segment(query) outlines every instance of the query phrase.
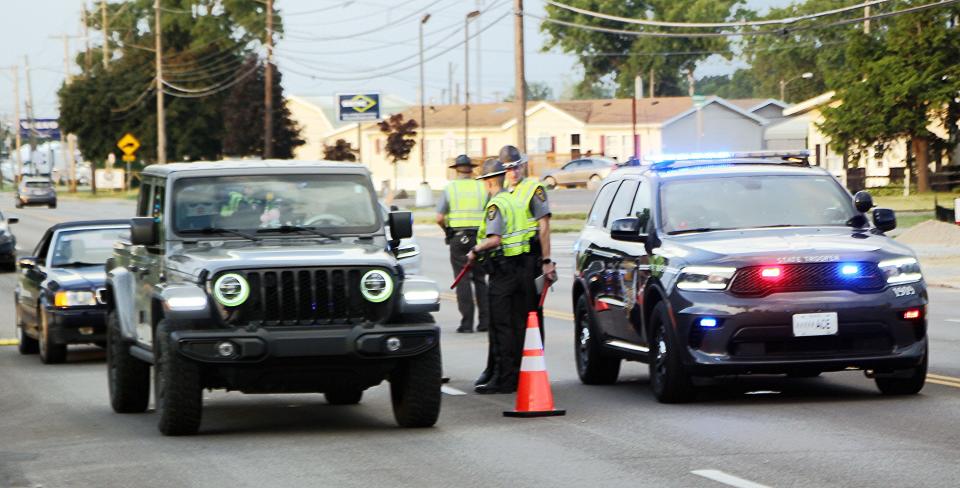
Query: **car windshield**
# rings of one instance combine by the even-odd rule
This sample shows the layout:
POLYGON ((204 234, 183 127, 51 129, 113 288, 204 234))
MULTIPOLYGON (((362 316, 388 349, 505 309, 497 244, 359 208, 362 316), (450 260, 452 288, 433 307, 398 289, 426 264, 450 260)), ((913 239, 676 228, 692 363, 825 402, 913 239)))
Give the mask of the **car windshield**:
POLYGON ((704 231, 770 227, 813 226, 844 226, 857 214, 847 193, 829 176, 752 175, 731 177, 709 177, 669 181, 662 186, 660 198, 662 230, 669 234, 704 231))
POLYGON ((52 185, 49 182, 45 181, 29 181, 24 184, 28 188, 48 188, 52 185))
POLYGON ((269 175, 190 178, 178 181, 173 196, 173 221, 175 232, 182 235, 212 234, 238 236, 237 231, 250 235, 274 232, 306 235, 312 232, 316 235, 318 230, 331 234, 371 233, 378 229, 377 203, 367 180, 363 175, 269 175))
POLYGON ((129 230, 125 228, 102 228, 100 229, 65 230, 59 233, 50 255, 50 267, 88 266, 103 266, 108 258, 112 255, 115 241, 129 238, 129 230))

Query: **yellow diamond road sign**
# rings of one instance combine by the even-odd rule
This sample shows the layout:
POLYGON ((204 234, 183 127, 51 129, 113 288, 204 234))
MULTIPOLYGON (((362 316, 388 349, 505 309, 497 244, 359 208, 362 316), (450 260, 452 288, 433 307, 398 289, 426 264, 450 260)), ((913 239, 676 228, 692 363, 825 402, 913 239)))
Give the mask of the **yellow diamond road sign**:
POLYGON ((125 155, 131 156, 136 153, 140 146, 141 145, 138 139, 131 134, 127 133, 118 141, 117 146, 122 150, 125 155))

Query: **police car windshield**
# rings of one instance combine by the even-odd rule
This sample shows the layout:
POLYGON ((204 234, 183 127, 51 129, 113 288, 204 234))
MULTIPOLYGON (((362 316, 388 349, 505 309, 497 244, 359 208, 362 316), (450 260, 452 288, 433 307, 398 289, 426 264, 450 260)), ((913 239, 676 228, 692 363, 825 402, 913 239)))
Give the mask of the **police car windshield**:
POLYGON ((750 175, 752 176, 708 177, 670 181, 663 184, 660 195, 661 223, 664 233, 675 234, 750 228, 808 226, 845 226, 857 213, 848 194, 829 176, 750 175))
POLYGON ((367 180, 359 175, 258 175, 219 177, 187 178, 177 181, 173 195, 173 220, 175 233, 186 235, 236 234, 236 231, 259 235, 275 232, 279 235, 294 236, 305 234, 287 232, 292 228, 319 229, 326 233, 371 233, 378 229, 377 205, 367 180))

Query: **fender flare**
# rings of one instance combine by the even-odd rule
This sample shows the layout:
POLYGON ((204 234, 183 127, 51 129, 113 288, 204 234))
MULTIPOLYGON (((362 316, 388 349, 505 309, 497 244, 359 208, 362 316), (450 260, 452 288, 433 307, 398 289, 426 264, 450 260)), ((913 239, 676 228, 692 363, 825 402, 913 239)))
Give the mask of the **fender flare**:
POLYGON ((121 267, 115 267, 107 272, 107 283, 110 294, 109 307, 117 314, 122 336, 126 339, 131 341, 135 341, 137 337, 136 333, 135 302, 131 294, 134 284, 132 274, 127 270, 121 267))

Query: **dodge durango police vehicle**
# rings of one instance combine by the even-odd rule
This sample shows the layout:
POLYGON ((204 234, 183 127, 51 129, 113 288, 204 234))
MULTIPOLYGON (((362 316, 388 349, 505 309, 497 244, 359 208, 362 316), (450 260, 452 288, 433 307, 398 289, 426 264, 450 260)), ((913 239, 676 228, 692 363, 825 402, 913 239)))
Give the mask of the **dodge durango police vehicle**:
POLYGON ((130 240, 119 242, 107 264, 108 348, 109 389, 112 408, 119 413, 143 412, 148 405, 151 364, 159 429, 165 436, 197 433, 201 421, 203 389, 224 389, 252 393, 324 393, 329 404, 353 404, 360 401, 364 390, 388 379, 395 419, 401 426, 423 427, 435 424, 440 408, 441 368, 439 330, 428 315, 440 307, 437 284, 427 278, 406 274, 397 257, 401 240, 412 236, 412 218, 409 212, 382 213, 366 169, 356 164, 323 162, 247 161, 150 166, 144 170, 136 218, 132 219, 130 240))
POLYGON ((648 362, 653 393, 660 402, 687 402, 695 397, 694 377, 757 373, 815 376, 825 371, 862 369, 884 394, 914 394, 923 388, 927 368, 926 289, 915 253, 883 234, 896 226, 894 211, 874 207, 870 193, 860 191, 852 197, 826 170, 808 165, 806 152, 761 152, 754 153, 663 156, 649 165, 617 171, 601 186, 575 248, 576 264, 574 288, 576 366, 582 383, 593 384, 615 383, 623 359, 648 362), (872 224, 865 214, 872 209, 872 224))

